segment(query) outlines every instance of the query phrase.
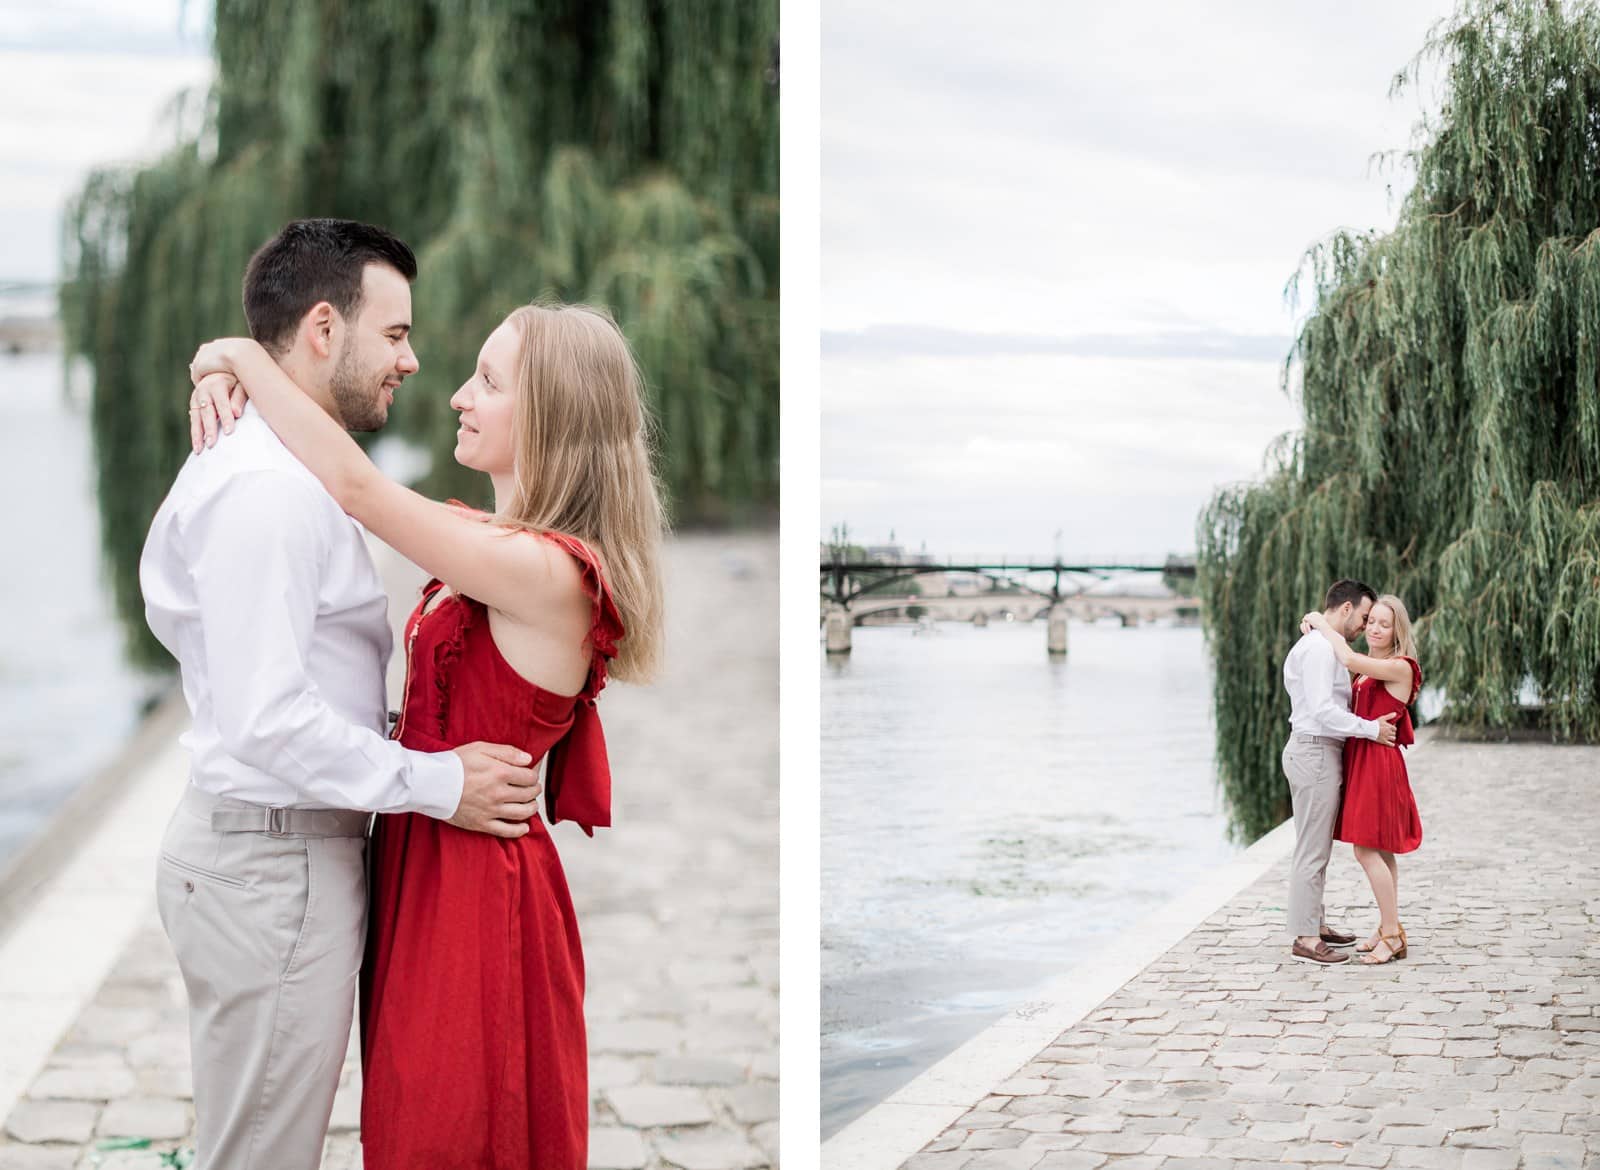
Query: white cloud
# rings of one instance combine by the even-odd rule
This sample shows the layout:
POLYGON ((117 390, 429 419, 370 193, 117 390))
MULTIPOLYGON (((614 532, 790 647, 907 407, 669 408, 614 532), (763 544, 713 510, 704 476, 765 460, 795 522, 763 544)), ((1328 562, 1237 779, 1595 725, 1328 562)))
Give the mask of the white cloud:
POLYGON ((1391 225, 1398 193, 1368 167, 1371 153, 1408 145, 1419 99, 1388 100, 1388 83, 1450 6, 1442 0, 1398 10, 1369 1, 1325 8, 1251 2, 1218 7, 1180 3, 1083 6, 1019 0, 999 10, 939 0, 914 6, 828 4, 823 25, 823 519, 877 539, 893 524, 901 538, 1045 548, 1067 513, 1081 541, 1160 551, 1192 548, 1194 517, 1217 484, 1256 475, 1268 442, 1298 422, 1278 383, 1281 357, 1296 324, 1282 294, 1306 247, 1335 228, 1391 225), (1188 349, 1241 360, 1192 359, 1188 349))
POLYGON ((195 30, 208 6, 189 3, 181 25, 177 0, 158 4, 77 3, 27 7, 8 4, 0 15, 6 32, 0 39, 0 258, 0 280, 49 281, 59 274, 59 240, 62 209, 92 168, 152 158, 174 141, 168 111, 179 92, 204 90, 213 73, 205 43, 195 30))

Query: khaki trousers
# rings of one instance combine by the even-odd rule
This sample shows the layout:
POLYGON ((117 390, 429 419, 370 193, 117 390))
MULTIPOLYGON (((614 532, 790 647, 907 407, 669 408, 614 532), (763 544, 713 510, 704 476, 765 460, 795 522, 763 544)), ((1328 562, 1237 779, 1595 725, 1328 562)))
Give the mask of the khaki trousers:
POLYGON ((1326 869, 1332 849, 1332 837, 1340 805, 1342 786, 1342 740, 1293 733, 1282 751, 1282 766, 1290 787, 1296 841, 1291 863, 1287 920, 1291 935, 1316 937, 1325 921, 1324 893, 1326 869))
POLYGON ((195 1170, 317 1170, 351 1029, 366 920, 365 836, 302 836, 304 832, 347 831, 365 815, 341 812, 299 815, 285 832, 213 829, 213 814, 222 809, 219 824, 237 826, 260 807, 210 796, 190 787, 168 824, 158 864, 157 885, 159 914, 176 953, 188 995, 195 1110, 197 1121, 195 1170))

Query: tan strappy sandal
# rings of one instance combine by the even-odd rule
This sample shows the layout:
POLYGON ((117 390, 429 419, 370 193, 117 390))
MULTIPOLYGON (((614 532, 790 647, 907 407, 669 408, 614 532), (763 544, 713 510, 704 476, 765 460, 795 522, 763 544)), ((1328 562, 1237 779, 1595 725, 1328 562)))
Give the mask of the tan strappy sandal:
MULTIPOLYGON (((1363 940, 1355 945, 1354 950, 1363 954, 1372 952, 1376 947, 1377 943, 1370 940, 1363 940)), ((1403 925, 1400 926, 1400 937, 1403 944, 1406 940, 1405 931, 1403 925)), ((1376 939, 1382 940, 1381 927, 1373 934, 1376 939)))
POLYGON ((1386 958, 1376 959, 1369 956, 1376 952, 1376 947, 1371 948, 1361 961, 1365 965, 1379 965, 1406 958, 1408 951, 1408 945, 1403 926, 1400 926, 1397 934, 1389 935, 1380 933, 1380 944, 1388 948, 1389 953, 1386 958), (1394 945, 1398 941, 1398 948, 1394 945))

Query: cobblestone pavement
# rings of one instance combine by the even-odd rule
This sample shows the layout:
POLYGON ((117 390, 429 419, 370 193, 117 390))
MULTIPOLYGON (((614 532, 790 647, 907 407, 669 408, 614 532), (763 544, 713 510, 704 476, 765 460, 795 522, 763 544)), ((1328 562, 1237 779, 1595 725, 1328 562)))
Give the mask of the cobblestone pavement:
MULTIPOLYGON (((777 544, 773 533, 677 537, 668 545, 669 658, 659 683, 646 689, 613 684, 602 701, 615 779, 616 827, 588 839, 570 825, 555 830, 585 939, 591 1082, 591 1167, 626 1169, 736 1170, 777 1165, 778 991, 777 544)), ((0 1170, 145 1170, 173 1164, 169 1153, 193 1141, 185 995, 167 941, 152 908, 149 920, 11 1114, 0 1137, 0 1170), (107 1149, 120 1137, 151 1139, 145 1149, 107 1149)), ((359 1169, 359 1075, 353 1041, 325 1152, 326 1170, 359 1169)))
MULTIPOLYGON (((1288 961, 1284 914, 1287 862, 1280 862, 903 1164, 909 1170, 1245 1170, 1296 1163, 1453 1170, 1600 1170, 1600 873, 1594 861, 1600 826, 1600 748, 1460 744, 1434 738, 1410 764, 1426 833, 1421 850, 1400 860, 1401 916, 1410 940, 1409 958, 1385 966, 1320 968, 1288 961)), ((1377 923, 1369 892, 1347 846, 1336 845, 1327 889, 1330 920, 1366 934, 1377 923)))

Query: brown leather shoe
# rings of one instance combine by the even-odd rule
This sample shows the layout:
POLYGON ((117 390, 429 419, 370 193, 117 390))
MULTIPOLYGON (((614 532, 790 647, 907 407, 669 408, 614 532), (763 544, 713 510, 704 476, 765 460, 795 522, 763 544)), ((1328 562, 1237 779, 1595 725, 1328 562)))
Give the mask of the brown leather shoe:
POLYGON ((1319 941, 1315 948, 1307 948, 1297 938, 1292 945, 1291 958, 1295 961, 1327 965, 1335 965, 1348 961, 1349 955, 1334 952, 1323 942, 1319 941))
POLYGON ((1345 933, 1330 927, 1326 927, 1321 931, 1319 936, 1322 942, 1332 947, 1346 947, 1356 943, 1356 935, 1345 933))

